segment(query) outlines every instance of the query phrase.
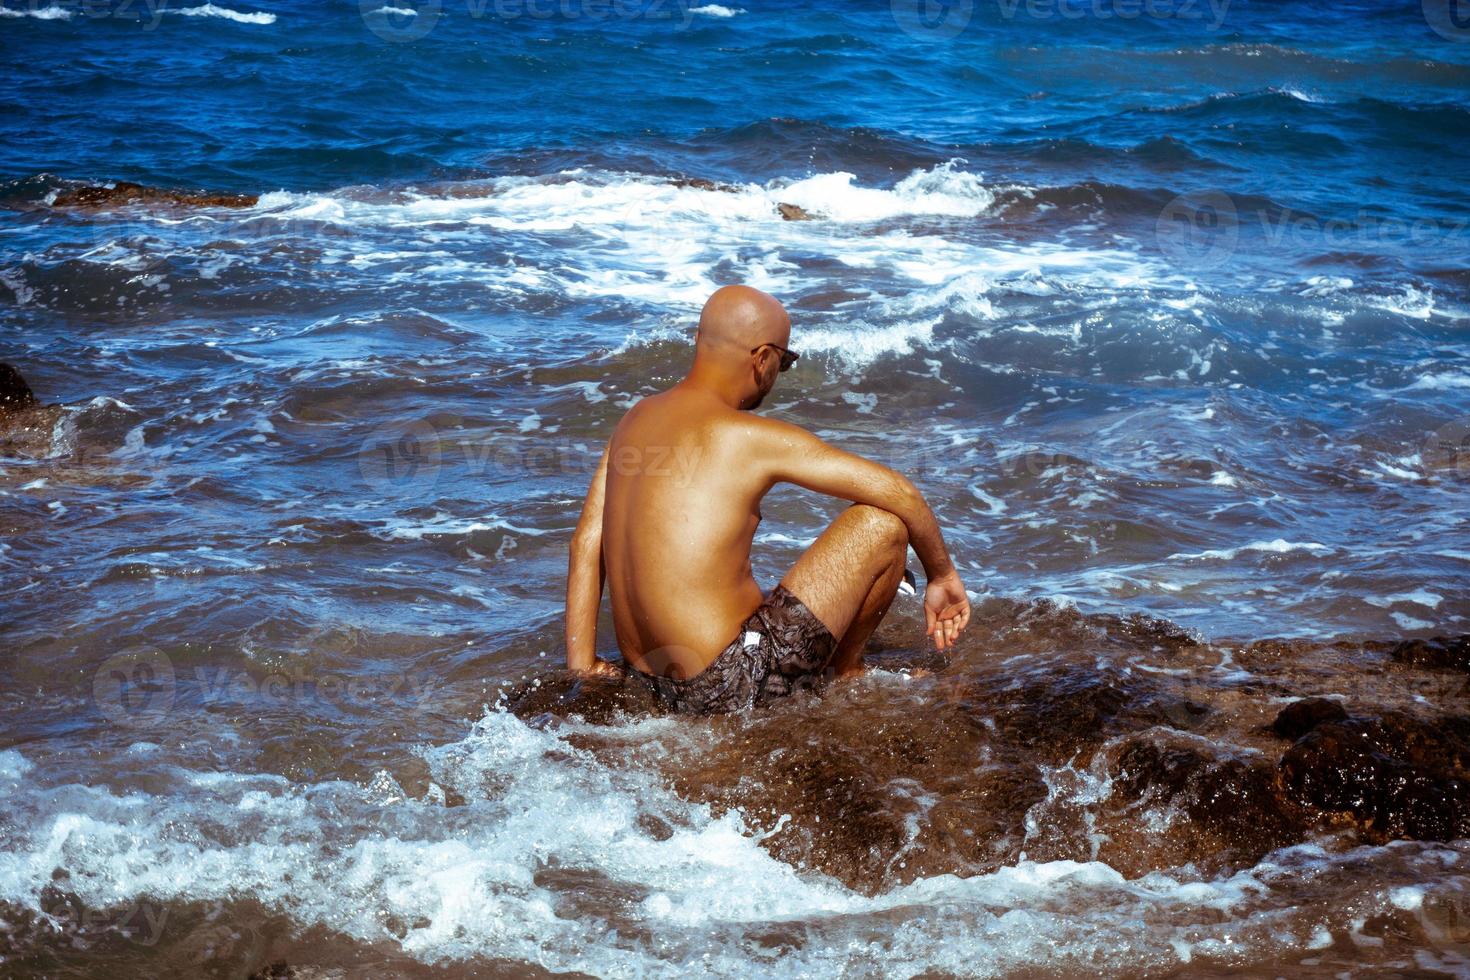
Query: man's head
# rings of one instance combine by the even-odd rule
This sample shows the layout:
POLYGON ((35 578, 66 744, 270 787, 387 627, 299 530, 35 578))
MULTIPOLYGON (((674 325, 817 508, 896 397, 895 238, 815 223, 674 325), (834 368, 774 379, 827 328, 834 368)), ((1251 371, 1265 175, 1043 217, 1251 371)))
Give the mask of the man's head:
POLYGON ((757 408, 774 386, 777 374, 796 360, 789 350, 790 318, 778 300, 762 291, 746 286, 734 285, 720 288, 709 299, 702 310, 696 340, 695 369, 717 374, 734 386, 740 409, 757 408))

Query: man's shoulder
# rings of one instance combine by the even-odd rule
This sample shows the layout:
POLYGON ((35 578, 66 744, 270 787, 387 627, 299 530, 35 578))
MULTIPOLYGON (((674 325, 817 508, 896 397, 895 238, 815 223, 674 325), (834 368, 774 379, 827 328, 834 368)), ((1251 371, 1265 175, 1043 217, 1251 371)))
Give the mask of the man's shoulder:
POLYGON ((717 442, 749 452, 757 452, 766 449, 774 453, 817 438, 806 429, 792 422, 743 410, 724 408, 712 411, 703 405, 694 408, 665 392, 645 397, 628 409, 619 421, 609 441, 610 446, 645 441, 656 433, 659 439, 681 441, 685 438, 698 442, 717 442))
POLYGON ((806 429, 794 423, 782 419, 757 415, 750 412, 731 412, 732 417, 727 422, 732 439, 739 440, 750 453, 758 457, 773 458, 783 456, 791 452, 808 448, 817 438, 806 429))

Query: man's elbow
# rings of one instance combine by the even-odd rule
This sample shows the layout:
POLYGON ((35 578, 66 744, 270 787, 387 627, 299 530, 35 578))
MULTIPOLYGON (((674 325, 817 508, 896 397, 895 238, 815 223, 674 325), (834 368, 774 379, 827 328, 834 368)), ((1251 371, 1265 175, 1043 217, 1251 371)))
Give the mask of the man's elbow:
POLYGON ((894 501, 893 512, 907 522, 912 516, 922 511, 925 506, 924 498, 915 484, 902 474, 894 473, 893 497, 894 501))

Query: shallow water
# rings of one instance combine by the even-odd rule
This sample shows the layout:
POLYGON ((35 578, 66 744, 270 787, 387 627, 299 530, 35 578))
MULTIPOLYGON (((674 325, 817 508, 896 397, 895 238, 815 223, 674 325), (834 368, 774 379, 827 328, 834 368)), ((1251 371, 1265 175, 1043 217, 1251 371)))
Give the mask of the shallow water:
MULTIPOLYGON (((602 18, 443 3, 430 20, 348 3, 133 9, 5 1, 0 50, 14 83, 0 142, 0 352, 48 403, 0 432, 0 783, 0 956, 8 975, 246 975, 284 958, 301 975, 663 974, 699 968, 718 975, 1337 975, 1347 969, 1465 973, 1470 747, 1463 654, 1423 654, 1400 640, 1470 633, 1469 209, 1456 163, 1470 153, 1470 44, 1419 6, 1229 5, 1222 18, 1050 17, 1000 4, 926 24, 890 7, 676 6, 602 18), (950 658, 923 652, 917 602, 901 598, 877 638, 868 679, 745 718, 676 723, 637 690, 573 686, 558 670, 565 545, 600 446, 625 407, 684 370, 696 308, 719 283, 768 288, 790 306, 799 361, 768 410, 913 474, 936 508, 977 605, 976 625, 950 658), (1351 716, 1286 738, 1269 730, 1283 706, 1318 695, 1351 716)), ((839 506, 787 489, 766 504, 754 563, 763 586, 775 582, 839 506)))

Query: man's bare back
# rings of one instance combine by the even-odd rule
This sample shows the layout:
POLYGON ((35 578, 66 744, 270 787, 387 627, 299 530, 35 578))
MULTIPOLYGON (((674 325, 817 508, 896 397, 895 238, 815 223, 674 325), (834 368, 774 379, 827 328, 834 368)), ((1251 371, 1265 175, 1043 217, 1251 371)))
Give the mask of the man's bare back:
POLYGON ((610 444, 603 522, 604 556, 618 646, 633 667, 655 674, 672 662, 695 674, 727 644, 737 627, 762 601, 763 595, 751 572, 750 551, 759 518, 759 501, 769 488, 742 452, 749 448, 744 415, 704 392, 677 388, 642 400, 619 422, 610 444))
POLYGON ((788 351, 790 322, 777 300, 747 287, 724 287, 713 296, 701 316, 694 366, 687 377, 668 391, 643 399, 620 420, 594 476, 570 552, 567 609, 567 663, 573 670, 611 672, 611 665, 595 657, 596 617, 604 578, 609 587, 617 642, 628 664, 643 673, 679 682, 710 677, 716 672, 776 670, 785 645, 802 642, 812 649, 786 652, 824 660, 822 672, 839 675, 861 671, 862 646, 889 607, 911 543, 929 575, 925 618, 939 650, 953 643, 969 620, 968 600, 929 508, 911 482, 886 467, 834 448, 797 426, 752 414, 796 356, 788 351), (856 502, 805 553, 768 598, 752 576, 750 557, 762 497, 780 481, 856 502), (739 643, 758 634, 780 633, 782 638, 739 643))

